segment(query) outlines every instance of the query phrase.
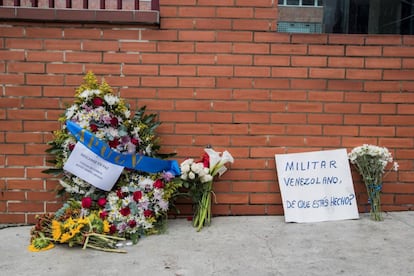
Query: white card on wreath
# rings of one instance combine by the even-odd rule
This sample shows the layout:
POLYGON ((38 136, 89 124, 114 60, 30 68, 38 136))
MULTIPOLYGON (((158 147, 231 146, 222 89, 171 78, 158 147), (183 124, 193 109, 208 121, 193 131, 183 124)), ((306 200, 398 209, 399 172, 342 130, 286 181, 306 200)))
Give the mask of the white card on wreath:
POLYGON ((285 154, 276 154, 275 156, 279 185, 282 198, 285 217, 285 222, 314 222, 349 219, 358 219, 359 215, 357 205, 349 163, 346 149, 335 149, 337 150, 316 151, 312 152, 285 154))
POLYGON ((80 142, 77 143, 74 149, 71 153, 63 168, 65 170, 73 174, 94 186, 105 191, 110 191, 116 182, 122 172, 124 167, 112 163, 102 158, 90 150, 80 142))

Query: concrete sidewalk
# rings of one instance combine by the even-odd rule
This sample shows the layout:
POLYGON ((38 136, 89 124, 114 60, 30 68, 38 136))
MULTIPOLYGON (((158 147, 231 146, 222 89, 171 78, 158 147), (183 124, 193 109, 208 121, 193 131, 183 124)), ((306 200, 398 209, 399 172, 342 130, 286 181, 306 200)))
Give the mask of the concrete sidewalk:
POLYGON ((79 248, 69 248, 65 245, 59 245, 49 251, 34 253, 27 251, 30 235, 30 227, 9 227, 0 230, 0 247, 1 251, 0 266, 1 275, 86 275, 90 276, 99 275, 186 275, 202 276, 210 275, 260 276, 265 275, 376 275, 399 276, 414 275, 414 212, 394 212, 385 214, 382 222, 371 221, 367 214, 361 214, 360 220, 350 220, 301 224, 285 223, 283 216, 257 216, 219 217, 213 218, 211 227, 206 227, 200 232, 196 232, 189 222, 183 219, 169 220, 166 234, 142 238, 137 245, 126 247, 128 254, 109 253, 79 248))

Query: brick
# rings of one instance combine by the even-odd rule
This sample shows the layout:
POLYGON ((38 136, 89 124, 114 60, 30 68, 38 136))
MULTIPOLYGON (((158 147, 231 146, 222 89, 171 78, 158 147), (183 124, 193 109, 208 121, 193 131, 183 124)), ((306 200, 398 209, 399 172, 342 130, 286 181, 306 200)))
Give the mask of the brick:
MULTIPOLYGON (((299 136, 279 136, 275 137, 270 137, 269 140, 269 146, 282 147, 298 147, 305 146, 305 140, 303 137, 299 136)), ((278 152, 276 150, 272 150, 272 154, 268 155, 273 155, 279 153, 287 153, 283 151, 282 150, 278 152)), ((270 149, 268 146, 267 148, 266 148, 269 153, 270 149)))
POLYGON ((178 55, 176 54, 154 54, 144 53, 140 55, 140 59, 143 64, 177 64, 178 59, 178 55))
POLYGON ((253 86, 252 79, 250 78, 236 78, 226 77, 216 78, 216 86, 214 87, 221 88, 252 88, 253 86))
POLYGON ((414 74, 412 70, 384 70, 383 75, 384 80, 414 80, 414 74))
POLYGON ((163 20, 161 20, 161 29, 193 29, 194 25, 193 19, 189 18, 188 19, 178 18, 163 18, 163 20))
POLYGON ((342 115, 332 114, 308 114, 307 119, 309 124, 335 124, 335 125, 344 123, 343 122, 343 117, 342 115))
POLYGON ((126 64, 122 66, 122 73, 123 73, 127 75, 150 75, 148 76, 158 75, 159 71, 159 67, 155 65, 138 65, 126 64))
POLYGON ((12 213, 2 214, 0 212, 0 223, 6 224, 25 223, 26 223, 25 218, 25 214, 10 214, 12 213))
POLYGON ((229 19, 201 18, 199 18, 194 20, 195 24, 195 29, 199 29, 204 30, 208 29, 209 30, 213 29, 216 30, 231 30, 232 28, 232 21, 229 19))
POLYGON ((357 124, 362 125, 378 125, 380 122, 380 117, 377 115, 357 115, 345 114, 344 117, 344 124, 349 125, 357 124))
POLYGON ((360 108, 359 104, 355 103, 326 103, 324 106, 324 111, 328 113, 344 113, 342 114, 351 113, 358 113, 360 108))
POLYGON ((314 78, 333 79, 343 79, 345 76, 345 69, 341 69, 323 68, 310 68, 309 71, 309 78, 314 78))
POLYGON ((235 42, 252 42, 253 38, 253 32, 249 31, 217 31, 215 35, 217 41, 222 41, 222 42, 226 41, 235 42))
POLYGON ((26 27, 25 30, 25 36, 29 38, 35 38, 33 39, 40 38, 62 38, 63 36, 63 32, 61 28, 55 28, 47 27, 49 28, 35 27, 26 27))
POLYGON ((69 51, 67 50, 77 51, 81 50, 82 46, 81 47, 82 43, 81 40, 69 40, 49 39, 45 39, 43 43, 44 43, 44 48, 50 50, 56 50, 69 51))
POLYGON ((250 111, 261 112, 263 112, 268 113, 270 110, 272 113, 277 112, 284 112, 286 107, 285 103, 276 102, 270 101, 258 101, 256 102, 252 102, 250 105, 250 111))
POLYGON ((178 37, 180 41, 215 41, 216 38, 214 37, 216 36, 215 32, 211 31, 198 31, 186 30, 183 30, 179 31, 178 37))
POLYGON ((270 77, 270 67, 259 67, 255 66, 255 67, 236 66, 234 69, 234 76, 237 77, 250 77, 248 76, 255 77, 270 77))
MULTIPOLYGON (((281 113, 272 113, 271 116, 271 123, 276 124, 295 124, 306 123, 307 119, 307 115, 305 114, 301 114, 287 113, 289 114, 281 113)), ((269 133, 282 133, 286 132, 284 127, 279 129, 281 129, 282 130, 277 132, 271 131, 267 132, 269 133)))
POLYGON ((216 17, 216 8, 212 7, 201 7, 193 6, 195 7, 187 6, 179 6, 178 9, 178 16, 181 17, 186 17, 201 18, 205 17, 212 18, 216 17))
POLYGON ((215 83, 215 79, 210 77, 180 77, 178 81, 180 87, 214 87, 215 83))
POLYGON ((396 112, 396 105, 392 104, 368 104, 363 103, 365 104, 361 104, 361 108, 360 112, 362 113, 366 113, 379 114, 377 113, 384 114, 395 114, 396 112))
POLYGON ((10 38, 5 40, 5 47, 11 49, 42 49, 42 40, 38 39, 20 39, 10 38))
MULTIPOLYGON (((197 75, 200 76, 228 76, 230 77, 234 75, 233 71, 233 67, 229 66, 198 66, 197 69, 197 75)), ((178 66, 181 68, 184 66, 178 66)))
POLYGON ((224 65, 252 65, 253 63, 253 59, 252 55, 238 55, 218 54, 217 57, 217 64, 224 65))
POLYGON ((7 183, 7 188, 10 190, 42 190, 43 188, 43 181, 41 180, 31 180, 27 179, 23 180, 19 180, 9 179, 7 183))
POLYGON ((346 47, 346 56, 364 56, 362 57, 369 56, 382 56, 382 47, 378 46, 352 46, 350 45, 346 47))
POLYGON ((231 106, 230 104, 229 106, 229 101, 214 101, 212 105, 212 109, 216 111, 227 111, 227 112, 231 111, 236 112, 236 111, 240 112, 247 111, 249 110, 248 106, 248 102, 244 101, 232 102, 231 106))
POLYGON ((412 137, 412 135, 414 132, 414 127, 397 127, 396 130, 396 135, 400 137, 412 137))
POLYGON ((247 204, 249 200, 249 195, 246 193, 239 193, 235 194, 233 193, 229 193, 225 194, 221 193, 216 195, 216 199, 217 203, 222 204, 247 204))
POLYGON ((387 91, 385 92, 394 91, 400 91, 401 87, 400 82, 396 81, 365 81, 364 84, 364 91, 387 91))
POLYGON ((270 115, 268 114, 256 113, 258 114, 246 113, 237 113, 235 114, 234 115, 234 122, 237 123, 269 123, 270 121, 270 115))
POLYGON ((240 30, 244 31, 248 30, 257 31, 269 31, 273 30, 274 26, 270 23, 274 21, 273 20, 261 19, 234 19, 232 25, 232 29, 235 30, 240 30))
POLYGON ((346 69, 346 78, 349 79, 354 79, 373 80, 381 80, 382 78, 382 70, 366 69, 367 70, 361 69, 346 69))
MULTIPOLYGON (((181 54, 179 57, 179 63, 182 64, 195 64, 199 65, 206 64, 215 64, 215 62, 216 56, 213 54, 181 54)), ((177 62, 178 61, 174 62, 177 63, 177 62)))
POLYGON ((227 147, 230 143, 230 138, 227 136, 220 136, 200 135, 196 135, 192 140, 194 141, 194 145, 198 145, 199 147, 203 147, 207 145, 218 146, 223 146, 227 147))
POLYGON ((40 120, 45 119, 45 111, 41 110, 8 110, 7 115, 8 113, 7 118, 10 119, 14 120, 18 119, 17 120, 23 119, 21 120, 40 120))
POLYGON ((413 104, 402 104, 398 105, 397 109, 397 113, 400 114, 408 114, 413 115, 414 113, 414 111, 413 104))
POLYGON ((328 36, 325 34, 297 34, 295 33, 291 35, 291 42, 294 43, 315 44, 326 44, 328 36))
POLYGON ((141 85, 144 86, 163 87, 173 87, 177 86, 178 82, 177 78, 175 77, 142 77, 141 80, 141 85))
POLYGON ((247 125, 243 124, 213 124, 211 128, 211 133, 214 135, 234 135, 245 134, 248 132, 247 125))
POLYGON ((196 74, 196 67, 191 65, 180 65, 182 66, 174 65, 160 65, 159 68, 160 75, 167 75, 186 76, 195 76, 196 74))
POLYGON ((253 98, 257 100, 270 100, 270 93, 268 90, 254 89, 235 89, 233 92, 233 96, 238 99, 240 100, 244 99, 248 100, 253 98))
POLYGON ((24 152, 24 145, 22 144, 0 144, 0 152, 3 154, 7 154, 11 155, 14 154, 23 154, 24 152))
POLYGON ((309 52, 307 52, 307 47, 306 45, 296 44, 272 44, 271 47, 271 54, 274 55, 305 55, 309 52))
POLYGON ((270 133, 274 135, 279 134, 284 134, 285 132, 285 128, 283 125, 271 124, 253 124, 251 126, 250 125, 249 134, 256 135, 267 135, 270 133))
POLYGON ((221 42, 216 43, 204 42, 197 42, 196 45, 195 50, 196 52, 205 53, 229 53, 232 51, 232 47, 231 43, 221 42))
POLYGON ((384 125, 412 125, 413 120, 411 116, 401 115, 385 115, 385 114, 381 116, 381 124, 384 125))
POLYGON ((11 155, 7 157, 7 165, 10 166, 40 166, 44 165, 44 158, 41 156, 31 156, 31 158, 27 158, 26 156, 13 155, 12 157, 11 155))
POLYGON ((188 100, 183 100, 179 101, 176 101, 174 106, 176 110, 188 111, 187 110, 197 111, 200 113, 202 113, 204 111, 208 112, 211 108, 211 104, 210 101, 189 100, 188 100))
POLYGON ((45 73, 45 68, 44 64, 40 63, 30 62, 17 62, 11 63, 11 62, 7 64, 7 68, 8 72, 13 73, 19 73, 17 72, 26 73, 45 73))
POLYGON ((271 76, 274 77, 279 77, 294 78, 307 78, 308 76, 308 69, 306 68, 302 68, 282 67, 273 67, 271 71, 271 76))
MULTIPOLYGON (((331 56, 344 56, 345 50, 344 46, 330 45, 309 45, 309 50, 308 50, 310 55, 314 55, 331 56)), ((303 47, 306 47, 306 45, 303 45, 303 47)))
POLYGON ((231 205, 231 214, 234 215, 261 215, 266 214, 266 206, 264 205, 231 205))
POLYGON ((399 57, 413 57, 414 55, 413 47, 397 47, 392 46, 388 47, 384 47, 383 50, 383 56, 386 57, 394 57, 392 58, 399 57))
POLYGON ((395 136, 395 127, 390 126, 386 127, 376 126, 362 126, 364 127, 360 127, 360 135, 363 136, 380 136, 384 137, 389 136, 395 136))
POLYGON ((327 135, 344 136, 358 136, 359 132, 359 130, 357 126, 332 126, 327 125, 323 126, 323 135, 327 135))
POLYGON ((44 212, 44 203, 42 202, 33 203, 31 202, 25 201, 27 202, 9 202, 8 205, 8 211, 11 212, 44 212))
POLYGON ((361 102, 359 103, 366 102, 379 102, 381 97, 381 94, 377 93, 373 93, 355 92, 349 92, 345 94, 345 101, 348 102, 361 102))
POLYGON ((293 80, 295 79, 291 80, 290 81, 290 88, 295 89, 299 89, 318 90, 325 89, 327 81, 326 80, 322 80, 314 79, 315 80, 307 79, 301 79, 293 80))

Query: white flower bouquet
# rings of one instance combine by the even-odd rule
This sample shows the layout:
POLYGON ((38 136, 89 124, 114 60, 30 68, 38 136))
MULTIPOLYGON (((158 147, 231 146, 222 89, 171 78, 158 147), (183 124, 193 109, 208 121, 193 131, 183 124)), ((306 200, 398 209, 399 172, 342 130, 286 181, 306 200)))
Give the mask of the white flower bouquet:
POLYGON ((381 212, 381 204, 380 195, 382 188, 382 180, 384 176, 386 168, 389 162, 393 164, 391 170, 398 171, 398 163, 393 161, 393 157, 387 148, 366 144, 356 147, 347 155, 351 163, 354 164, 357 170, 361 175, 366 187, 371 208, 370 213, 372 220, 379 221, 383 220, 381 212))
POLYGON ((180 167, 181 171, 181 179, 183 182, 183 186, 189 190, 189 194, 193 201, 194 205, 193 225, 199 232, 203 227, 205 225, 209 225, 211 221, 211 196, 213 192, 213 180, 216 175, 220 176, 227 171, 225 164, 229 162, 231 163, 235 162, 232 156, 227 150, 222 153, 217 152, 210 148, 204 148, 205 153, 200 161, 196 161, 193 159, 187 159, 181 163, 180 167))

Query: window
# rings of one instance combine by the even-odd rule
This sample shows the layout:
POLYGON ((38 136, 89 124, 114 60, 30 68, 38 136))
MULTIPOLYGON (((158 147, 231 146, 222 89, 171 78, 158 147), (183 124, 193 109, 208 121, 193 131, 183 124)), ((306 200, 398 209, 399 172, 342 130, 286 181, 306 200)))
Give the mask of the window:
POLYGON ((313 32, 336 33, 363 34, 414 34, 414 0, 327 0, 323 1, 317 0, 279 0, 278 32, 313 32), (297 28, 285 28, 286 24, 301 25, 305 24, 311 26, 312 31, 308 28, 302 31, 297 28), (314 28, 320 24, 321 28, 314 28))
POLYGON ((278 3, 279 5, 290 6, 323 6, 323 0, 279 0, 278 3))

